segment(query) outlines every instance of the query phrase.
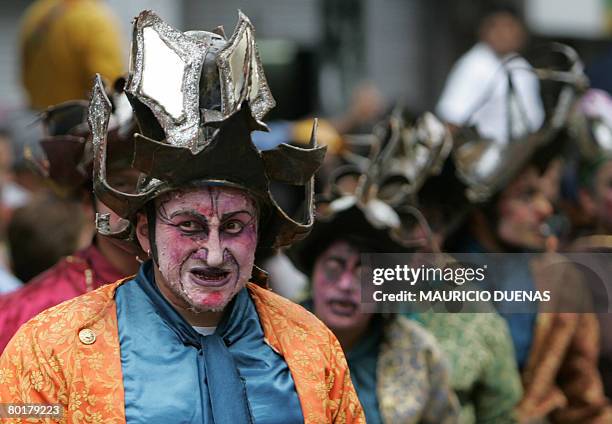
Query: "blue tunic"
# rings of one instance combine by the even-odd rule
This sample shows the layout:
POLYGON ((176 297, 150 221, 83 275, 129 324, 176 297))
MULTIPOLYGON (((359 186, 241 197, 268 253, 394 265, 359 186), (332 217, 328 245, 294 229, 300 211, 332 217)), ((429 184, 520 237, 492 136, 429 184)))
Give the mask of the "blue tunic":
POLYGON ((128 423, 212 423, 223 424, 231 417, 241 416, 243 407, 245 412, 242 421, 260 424, 277 424, 303 423, 303 415, 293 380, 286 362, 265 343, 263 331, 254 305, 246 289, 241 290, 228 307, 213 336, 202 336, 176 312, 159 291, 154 281, 151 262, 144 263, 135 279, 118 286, 116 293, 117 314, 125 399, 125 414, 128 423))

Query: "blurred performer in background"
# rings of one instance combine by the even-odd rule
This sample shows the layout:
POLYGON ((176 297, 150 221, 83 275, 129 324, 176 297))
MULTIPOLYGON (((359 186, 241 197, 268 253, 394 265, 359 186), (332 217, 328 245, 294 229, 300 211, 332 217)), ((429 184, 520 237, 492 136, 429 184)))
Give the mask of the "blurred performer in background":
POLYGON ((64 199, 53 196, 41 196, 33 199, 26 206, 16 209, 9 223, 7 234, 11 268, 16 277, 22 281, 27 282, 54 265, 62 258, 69 255, 91 243, 91 223, 85 221, 92 218, 90 214, 86 214, 80 202, 73 199, 64 199))
MULTIPOLYGON (((513 343, 506 323, 490 303, 476 307, 467 304, 459 313, 446 313, 442 311, 413 313, 408 316, 423 325, 436 339, 449 365, 450 375, 450 384, 461 404, 460 423, 465 424, 488 423, 515 423, 518 419, 515 410, 523 394, 520 376, 515 360, 513 343)), ((455 258, 440 251, 447 236, 453 232, 466 216, 461 207, 464 203, 455 176, 450 172, 448 159, 453 140, 442 123, 430 114, 424 114, 419 117, 403 116, 399 132, 404 148, 387 163, 388 180, 395 180, 386 190, 392 197, 403 191, 413 194, 412 204, 423 214, 423 219, 414 220, 411 231, 411 237, 419 252, 427 253, 425 257, 440 264, 457 262, 455 258)), ((449 288, 456 289, 455 283, 448 283, 449 288)))
POLYGON ((30 108, 40 110, 67 101, 77 99, 87 99, 95 74, 99 73, 109 81, 114 81, 125 72, 118 25, 109 8, 101 0, 36 0, 28 9, 23 18, 20 35, 21 67, 22 80, 28 96, 30 108))
MULTIPOLYGON (((124 53, 121 48, 119 27, 114 16, 104 0, 36 0, 30 2, 20 24, 18 44, 15 49, 18 55, 20 77, 26 96, 24 107, 8 113, 4 124, 9 134, 13 152, 14 182, 2 186, 2 205, 8 205, 8 211, 25 204, 31 195, 46 191, 45 182, 31 170, 23 156, 24 149, 29 147, 37 157, 44 155, 38 142, 43 135, 42 127, 37 122, 39 113, 48 107, 76 99, 87 100, 96 72, 100 73, 109 81, 114 81, 125 72, 123 57, 124 53)), ((0 206, 0 213, 8 212, 0 206)))
MULTIPOLYGON (((601 378, 597 369, 597 358, 599 347, 599 329, 596 317, 592 313, 591 295, 579 272, 554 252, 557 248, 555 209, 560 183, 560 160, 567 142, 571 141, 564 130, 568 112, 582 86, 580 63, 576 62, 559 78, 562 93, 541 130, 510 142, 491 163, 487 150, 493 147, 483 139, 461 139, 454 154, 454 166, 459 179, 467 187, 464 191, 466 198, 475 206, 464 228, 450 249, 457 252, 472 252, 473 263, 486 263, 492 259, 487 253, 507 253, 502 264, 489 271, 492 288, 507 291, 551 290, 553 301, 536 304, 513 304, 505 300, 496 305, 508 323, 514 344, 517 363, 522 374, 524 394, 518 408, 521 419, 547 419, 553 422, 602 423, 612 420, 612 410, 602 390, 601 378)), ((570 58, 576 58, 574 51, 556 46, 557 51, 570 58)))
POLYGON ((7 232, 7 226, 10 221, 15 209, 23 206, 28 197, 23 190, 18 187, 15 183, 15 175, 13 169, 13 155, 9 131, 0 128, 0 294, 8 293, 21 287, 22 282, 11 273, 8 247, 6 243, 7 232))
POLYGON ((599 369, 603 379, 606 396, 612 398, 612 332, 608 331, 612 326, 612 314, 610 308, 612 297, 612 287, 610 283, 612 272, 612 262, 609 257, 612 252, 612 99, 609 94, 600 90, 589 90, 582 98, 575 116, 573 129, 579 143, 579 150, 581 158, 579 170, 579 201, 581 214, 591 226, 582 229, 582 232, 570 247, 570 251, 590 253, 583 257, 591 271, 595 271, 595 275, 591 274, 586 277, 592 292, 601 329, 601 348, 599 358, 599 369))
MULTIPOLYGON (((353 382, 369 423, 457 423, 459 418, 459 403, 450 386, 447 364, 434 338, 417 323, 399 314, 372 314, 363 310, 361 291, 362 253, 383 252, 414 252, 409 239, 396 237, 400 234, 407 235, 406 223, 412 216, 395 209, 379 196, 385 189, 379 185, 384 181, 385 174, 376 172, 374 168, 388 170, 389 162, 382 159, 388 156, 384 150, 373 165, 362 174, 357 168, 345 168, 338 176, 338 180, 352 178, 355 182, 354 191, 344 191, 340 185, 333 184, 331 197, 318 201, 317 218, 312 234, 293 248, 291 254, 298 267, 311 278, 311 299, 305 303, 336 335, 346 354, 353 382)), ((394 137, 394 131, 388 130, 387 137, 394 137)))
POLYGON ((249 133, 266 128, 261 119, 275 105, 260 64, 252 23, 241 13, 234 33, 228 41, 220 30, 178 32, 149 10, 135 18, 130 71, 126 89, 140 127, 135 139, 134 167, 145 173, 131 191, 115 186, 110 178, 117 171, 106 167, 107 131, 112 109, 98 78, 88 113, 94 144, 94 186, 97 196, 123 219, 109 223, 109 214, 98 217, 98 231, 141 249, 140 257, 147 257, 137 275, 102 287, 43 313, 23 326, 0 357, 0 369, 6 377, 0 387, 0 402, 61 402, 65 421, 248 423, 365 423, 365 417, 351 381, 344 356, 335 336, 305 309, 265 289, 265 274, 253 265, 257 248, 283 247, 308 234, 313 223, 313 175, 323 160, 325 148, 316 147, 315 130, 309 148, 299 149, 285 144, 263 153, 254 147, 249 133), (307 210, 294 219, 279 207, 269 189, 271 179, 306 187, 307 210))
MULTIPOLYGON (((41 163, 32 158, 32 163, 58 196, 75 204, 79 211, 70 224, 76 228, 81 225, 78 244, 84 248, 67 257, 17 291, 5 296, 0 296, 0 350, 2 350, 21 325, 42 311, 81 294, 94 290, 104 284, 135 273, 138 268, 135 253, 120 248, 110 239, 100 236, 94 237, 95 212, 109 212, 108 208, 92 195, 92 177, 93 149, 86 120, 87 102, 73 101, 48 109, 43 118, 47 136, 40 141, 41 148, 45 153, 45 159, 41 163)), ((114 113, 108 140, 109 149, 108 160, 109 169, 113 170, 112 181, 115 187, 131 187, 138 178, 138 172, 130 167, 133 145, 134 122, 129 118, 121 117, 119 113, 114 113)), ((20 254, 19 248, 25 241, 19 241, 15 254, 20 254)), ((54 234, 51 230, 43 236, 48 238, 54 234)), ((20 262, 24 258, 19 258, 20 268, 29 266, 20 262)), ((120 104, 120 96, 116 95, 116 105, 120 104)), ((45 210, 37 212, 44 214, 50 211, 45 210)))
POLYGON ((10 220, 13 210, 26 204, 29 199, 28 193, 16 182, 17 176, 15 170, 15 156, 13 150, 13 141, 10 133, 7 128, 0 130, 0 228, 0 237, 4 237, 7 224, 10 220))
MULTIPOLYGON (((514 342, 517 363, 522 372, 525 395, 518 408, 523 417, 549 417, 554 421, 571 418, 573 422, 607 422, 611 412, 603 394, 596 362, 599 346, 599 330, 595 316, 589 313, 576 313, 576 309, 545 313, 527 310, 509 310, 509 304, 505 304, 501 314, 508 322, 514 342)), ((480 254, 484 260, 486 253, 510 253, 504 267, 495 276, 495 288, 501 290, 556 290, 549 284, 564 285, 562 290, 573 295, 580 311, 592 310, 586 297, 582 303, 579 295, 588 295, 576 270, 555 268, 558 274, 551 275, 551 265, 556 258, 551 254, 543 255, 530 261, 521 253, 545 251, 550 240, 547 226, 554 209, 545 189, 552 156, 547 159, 535 157, 520 168, 512 181, 495 196, 471 215, 469 222, 469 236, 452 250, 480 254)), ((509 160, 516 159, 508 155, 509 160)))
POLYGON ((480 22, 478 30, 479 42, 461 57, 450 72, 436 108, 437 115, 453 127, 475 126, 481 136, 499 144, 506 144, 511 139, 539 129, 544 119, 544 112, 540 97, 538 80, 530 70, 530 65, 523 59, 515 55, 524 47, 527 36, 525 26, 517 11, 510 6, 494 5, 487 10, 480 22))

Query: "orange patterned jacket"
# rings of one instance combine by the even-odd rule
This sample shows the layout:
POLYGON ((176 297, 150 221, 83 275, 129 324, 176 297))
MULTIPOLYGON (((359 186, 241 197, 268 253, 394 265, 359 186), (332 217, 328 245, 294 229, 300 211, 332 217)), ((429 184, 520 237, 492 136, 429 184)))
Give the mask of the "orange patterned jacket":
MULTIPOLYGON (((121 280, 48 309, 25 324, 10 342, 0 358, 0 403, 60 403, 63 407, 62 423, 80 424, 125 423, 124 398, 118 329, 114 296, 116 288, 126 280, 121 280)), ((267 343, 283 357, 290 368, 306 424, 339 423, 365 423, 364 415, 350 378, 347 364, 341 348, 334 335, 319 320, 299 306, 250 282, 248 288, 257 310, 267 343)), ((15 419, 3 422, 23 422, 19 419, 15 419)))

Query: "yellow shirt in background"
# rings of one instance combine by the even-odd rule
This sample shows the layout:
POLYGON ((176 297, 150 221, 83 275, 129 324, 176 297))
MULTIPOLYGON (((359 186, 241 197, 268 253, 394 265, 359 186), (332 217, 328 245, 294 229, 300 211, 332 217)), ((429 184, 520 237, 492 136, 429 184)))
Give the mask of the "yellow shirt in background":
POLYGON ((97 72, 111 82, 124 73, 119 28, 114 17, 108 7, 102 2, 95 0, 38 0, 27 9, 22 22, 20 34, 21 70, 22 81, 29 99, 29 105, 35 109, 40 109, 69 100, 88 98, 93 82, 93 78, 97 72))

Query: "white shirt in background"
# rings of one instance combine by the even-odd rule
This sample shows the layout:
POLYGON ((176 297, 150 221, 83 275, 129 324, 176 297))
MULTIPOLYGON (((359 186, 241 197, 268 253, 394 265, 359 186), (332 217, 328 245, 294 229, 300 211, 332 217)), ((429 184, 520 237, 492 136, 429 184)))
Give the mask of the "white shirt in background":
POLYGON ((480 42, 461 57, 454 66, 447 79, 445 87, 436 107, 437 115, 445 121, 458 126, 475 126, 482 137, 491 139, 504 146, 509 140, 508 108, 510 104, 512 120, 511 138, 516 138, 539 129, 543 124, 545 116, 540 94, 539 82, 530 65, 525 59, 518 57, 504 63, 487 44, 480 42), (515 94, 509 102, 508 95, 509 82, 507 77, 510 73, 515 94))

